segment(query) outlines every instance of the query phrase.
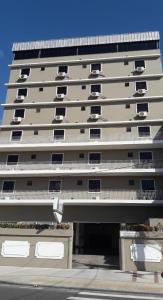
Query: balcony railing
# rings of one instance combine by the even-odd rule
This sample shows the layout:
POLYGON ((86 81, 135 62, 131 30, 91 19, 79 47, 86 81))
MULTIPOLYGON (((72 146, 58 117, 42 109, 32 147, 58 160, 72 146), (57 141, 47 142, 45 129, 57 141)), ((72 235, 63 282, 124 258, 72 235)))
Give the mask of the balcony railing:
POLYGON ((128 200, 132 202, 132 200, 163 200, 163 190, 147 190, 145 191, 139 190, 111 189, 109 190, 101 190, 103 191, 97 193, 95 192, 89 193, 91 192, 79 190, 78 191, 70 190, 58 192, 55 192, 51 193, 44 190, 34 191, 14 191, 13 193, 9 192, 4 192, 0 194, 0 200, 48 200, 52 200, 57 197, 58 198, 65 200, 73 199, 80 200, 80 199, 96 201, 94 200, 128 200))
POLYGON ((71 136, 65 135, 65 137, 61 136, 56 136, 55 138, 52 136, 42 136, 44 137, 36 136, 27 137, 23 136, 20 140, 11 141, 9 137, 1 137, 0 135, 0 144, 4 144, 13 143, 11 144, 18 143, 22 144, 41 143, 50 143, 54 144, 63 143, 93 143, 98 142, 96 143, 107 142, 118 142, 127 141, 125 142, 134 141, 155 140, 163 140, 163 132, 160 134, 155 136, 143 134, 141 137, 135 134, 130 133, 122 134, 116 135, 118 134, 99 135, 100 134, 95 135, 95 134, 91 135, 91 137, 84 135, 74 135, 72 134, 71 136))
POLYGON ((0 171, 21 170, 19 171, 32 170, 55 170, 53 171, 59 170, 63 171, 70 170, 89 170, 102 171, 117 170, 134 169, 132 170, 141 169, 143 170, 148 169, 163 169, 163 160, 142 160, 144 161, 136 160, 108 160, 94 161, 90 161, 82 160, 82 162, 78 161, 64 161, 59 163, 55 161, 56 162, 46 161, 37 161, 33 163, 32 161, 18 162, 17 164, 11 163, 0 163, 0 171))

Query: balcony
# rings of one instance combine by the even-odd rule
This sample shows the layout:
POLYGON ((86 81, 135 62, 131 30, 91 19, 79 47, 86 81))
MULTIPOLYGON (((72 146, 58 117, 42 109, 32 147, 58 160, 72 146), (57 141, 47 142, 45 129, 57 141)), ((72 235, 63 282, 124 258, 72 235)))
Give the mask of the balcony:
POLYGON ((111 189, 109 190, 103 190, 98 193, 79 190, 78 191, 70 190, 65 191, 56 193, 50 193, 46 190, 29 191, 23 190, 25 191, 14 191, 14 193, 5 192, 0 194, 0 205, 16 204, 19 205, 52 205, 56 198, 61 199, 65 205, 95 205, 93 204, 102 205, 139 205, 144 204, 142 205, 154 204, 152 205, 163 204, 163 190, 149 190, 144 191, 140 190, 128 189, 111 189))
POLYGON ((148 160, 144 161, 136 160, 111 160, 91 161, 89 162, 85 160, 81 162, 79 161, 64 161, 60 163, 56 162, 46 161, 37 161, 34 163, 30 161, 20 162, 17 164, 12 164, 0 163, 0 177, 7 176, 5 177, 18 176, 16 177, 23 176, 28 176, 28 175, 37 177, 43 176, 45 177, 50 175, 57 176, 61 176, 67 174, 67 176, 75 175, 82 176, 94 175, 101 176, 111 176, 132 175, 136 176, 143 175, 156 175, 163 174, 163 160, 148 160))
POLYGON ((92 134, 91 136, 83 134, 84 135, 75 135, 73 134, 69 136, 67 135, 60 137, 55 138, 51 136, 45 136, 41 137, 39 136, 35 136, 27 137, 23 136, 22 139, 12 141, 9 137, 0 137, 0 151, 19 151, 19 150, 23 151, 38 150, 38 151, 53 150, 55 146, 55 151, 64 149, 68 150, 97 149, 132 149, 148 147, 152 148, 163 147, 163 132, 162 132, 154 136, 148 135, 143 134, 140 138, 138 135, 130 133, 120 134, 110 134, 106 135, 92 134))

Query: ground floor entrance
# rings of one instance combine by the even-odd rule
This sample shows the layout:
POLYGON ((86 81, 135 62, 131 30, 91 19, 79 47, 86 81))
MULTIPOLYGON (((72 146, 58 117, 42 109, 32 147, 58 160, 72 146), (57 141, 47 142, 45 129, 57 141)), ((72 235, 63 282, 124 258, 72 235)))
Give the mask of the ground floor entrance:
POLYGON ((114 223, 74 223, 74 231, 73 254, 73 268, 100 268, 104 269, 106 268, 115 269, 119 269, 119 238, 120 224, 114 223))

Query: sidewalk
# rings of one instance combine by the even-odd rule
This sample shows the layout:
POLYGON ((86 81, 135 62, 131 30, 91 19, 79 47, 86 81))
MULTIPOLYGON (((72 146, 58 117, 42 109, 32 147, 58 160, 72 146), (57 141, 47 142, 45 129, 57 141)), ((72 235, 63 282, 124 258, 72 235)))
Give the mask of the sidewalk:
POLYGON ((72 270, 64 269, 36 268, 16 267, 0 266, 0 283, 18 284, 27 285, 32 285, 68 288, 82 289, 86 289, 126 291, 154 293, 163 293, 163 280, 159 273, 149 272, 139 272, 135 273, 131 272, 124 272, 120 270, 111 270, 89 269, 70 269, 72 270))

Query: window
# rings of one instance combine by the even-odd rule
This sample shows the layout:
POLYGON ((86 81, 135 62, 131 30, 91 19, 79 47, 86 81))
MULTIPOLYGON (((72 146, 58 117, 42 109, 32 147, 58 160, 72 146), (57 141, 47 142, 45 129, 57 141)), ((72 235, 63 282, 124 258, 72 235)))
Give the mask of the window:
POLYGON ((131 127, 126 127, 126 132, 131 132, 131 127))
POLYGON ((84 134, 85 133, 85 129, 83 128, 81 128, 80 131, 81 134, 84 134))
POLYGON ((68 66, 64 65, 62 66, 58 66, 58 74, 61 73, 66 73, 67 75, 68 71, 68 66))
POLYGON ((52 179, 49 183, 49 192, 60 192, 61 190, 61 181, 53 180, 52 179))
POLYGON ((27 181, 27 186, 32 186, 32 181, 27 181))
POLYGON ((15 182, 13 181, 4 181, 3 183, 2 192, 5 193, 13 193, 14 192, 15 182))
POLYGON ((85 156, 84 153, 79 153, 79 157, 80 159, 84 159, 85 156))
POLYGON ((145 69, 145 61, 143 60, 136 60, 135 63, 135 69, 138 67, 144 67, 145 69))
POLYGON ((52 164, 63 164, 63 154, 61 153, 54 153, 56 154, 52 154, 52 164))
POLYGON ((129 82, 125 82, 125 87, 128 87, 129 86, 129 82))
POLYGON ((81 111, 85 111, 86 110, 85 106, 82 106, 81 109, 81 111))
POLYGON ((101 188, 101 183, 99 179, 94 179, 96 180, 89 180, 89 192, 100 192, 101 188))
POLYGON ((29 76, 30 74, 30 68, 24 68, 22 69, 21 70, 21 75, 25 75, 29 76))
POLYGON ((17 141, 21 139, 22 135, 22 131, 12 131, 11 140, 13 141, 17 141))
POLYGON ((82 85, 82 88, 83 90, 86 89, 86 85, 82 85))
POLYGON ((38 130, 34 130, 34 135, 38 135, 38 130))
POLYGON ((101 115, 101 106, 91 106, 90 109, 90 114, 97 114, 101 115))
POLYGON ((143 151, 139 153, 139 157, 140 161, 152 161, 152 152, 150 151, 143 151))
POLYGON ((64 130, 61 130, 58 129, 54 130, 54 139, 57 140, 63 140, 64 138, 64 130))
POLYGON ((66 109, 64 108, 66 107, 56 107, 56 113, 57 117, 59 115, 65 116, 66 109))
POLYGON ((153 179, 144 179, 142 180, 141 181, 141 189, 144 191, 148 190, 146 191, 151 191, 155 190, 155 183, 153 179))
POLYGON ((17 165, 18 161, 18 155, 14 154, 9 154, 7 157, 7 165, 17 165))
POLYGON ((138 133, 139 137, 143 137, 150 136, 150 127, 148 126, 139 126, 138 129, 138 133))
POLYGON ((62 94, 66 95, 67 93, 67 86, 60 86, 58 87, 57 88, 57 94, 62 94))
POLYGON ((44 71, 45 69, 45 67, 41 67, 41 69, 39 70, 44 71))
POLYGON ((126 59, 124 62, 124 65, 128 65, 129 63, 126 59))
POLYGON ((101 71, 101 64, 99 63, 93 63, 95 64, 91 64, 91 72, 95 70, 97 70, 101 71))
POLYGON ((146 81, 139 81, 141 82, 136 82, 136 91, 141 90, 139 89, 143 89, 147 90, 147 85, 146 81))
POLYGON ((91 87, 91 94, 93 92, 97 92, 101 93, 101 85, 99 84, 92 84, 91 87))
POLYGON ((128 152, 128 158, 133 158, 133 152, 128 152))
POLYGON ((126 109, 129 109, 130 108, 130 104, 128 102, 126 105, 126 109))
POLYGON ((43 88, 41 86, 39 89, 39 92, 43 92, 43 88))
POLYGON ((133 179, 129 179, 128 184, 129 182, 130 187, 131 186, 135 185, 135 181, 133 179))
POLYGON ((137 113, 142 112, 148 112, 149 111, 148 107, 148 103, 138 103, 137 106, 137 113))
POLYGON ((41 109, 40 108, 36 108, 36 113, 40 113, 41 109))
POLYGON ((90 139, 100 139, 101 137, 101 129, 90 129, 90 139))
POLYGON ((89 164, 100 164, 101 162, 101 153, 89 153, 89 164))
POLYGON ((37 154, 32 154, 31 157, 32 161, 34 158, 35 160, 37 156, 35 155, 37 154))
POLYGON ((25 109, 16 109, 14 115, 14 117, 19 117, 24 118, 25 109))
POLYGON ((81 186, 82 184, 83 186, 83 181, 81 180, 77 180, 77 185, 81 186))
POLYGON ((20 88, 22 89, 18 89, 18 96, 22 96, 26 97, 27 95, 27 88, 20 88))

